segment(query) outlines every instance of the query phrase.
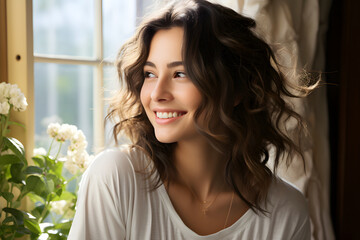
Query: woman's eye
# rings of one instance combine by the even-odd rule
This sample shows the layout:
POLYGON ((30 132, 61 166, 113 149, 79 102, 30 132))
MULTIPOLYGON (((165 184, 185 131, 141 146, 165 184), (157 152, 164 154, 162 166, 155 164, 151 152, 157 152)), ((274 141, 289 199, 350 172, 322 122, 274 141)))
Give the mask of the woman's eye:
POLYGON ((187 77, 185 73, 183 72, 176 72, 174 76, 176 78, 186 78, 187 77))
POLYGON ((155 78, 156 77, 155 74, 154 74, 150 72, 145 71, 147 72, 144 73, 144 77, 147 78, 155 78))

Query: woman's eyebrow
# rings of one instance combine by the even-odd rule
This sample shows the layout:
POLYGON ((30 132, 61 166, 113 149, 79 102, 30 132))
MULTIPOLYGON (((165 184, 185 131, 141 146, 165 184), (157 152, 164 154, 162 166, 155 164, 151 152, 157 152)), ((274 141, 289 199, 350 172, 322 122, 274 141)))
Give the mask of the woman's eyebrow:
POLYGON ((148 66, 156 68, 156 65, 153 63, 149 61, 145 62, 144 66, 148 66))
POLYGON ((167 65, 168 68, 178 67, 176 66, 182 66, 183 64, 183 62, 181 61, 177 61, 169 63, 167 65))
MULTIPOLYGON (((166 67, 171 68, 179 66, 182 66, 183 64, 183 62, 181 61, 173 61, 175 62, 171 62, 166 65, 168 66, 166 67)), ((156 66, 153 62, 149 61, 145 62, 144 66, 148 66, 156 68, 156 66)))

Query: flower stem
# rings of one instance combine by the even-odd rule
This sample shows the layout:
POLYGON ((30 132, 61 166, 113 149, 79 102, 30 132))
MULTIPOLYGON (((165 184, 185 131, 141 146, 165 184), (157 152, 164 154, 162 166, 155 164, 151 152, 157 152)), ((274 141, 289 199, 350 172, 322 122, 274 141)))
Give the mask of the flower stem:
POLYGON ((61 142, 57 153, 55 157, 55 159, 57 159, 59 155, 60 151, 62 147, 63 142, 61 142))
POLYGON ((15 239, 15 236, 17 232, 15 231, 11 238, 11 240, 15 239))
POLYGON ((8 125, 9 124, 10 114, 12 107, 10 104, 10 108, 8 114, 6 115, 1 116, 1 120, 3 120, 4 118, 4 120, 1 127, 0 144, 0 154, 1 156, 1 152, 3 148, 3 141, 4 137, 6 137, 8 125))
POLYGON ((2 137, 5 137, 7 132, 8 125, 10 117, 10 114, 12 107, 10 104, 10 108, 8 113, 6 117, 5 115, 5 122, 4 126, 2 130, 2 137))
POLYGON ((42 223, 44 217, 48 209, 48 208, 50 201, 46 201, 44 207, 44 208, 38 220, 38 223, 42 223))
POLYGON ((49 157, 52 146, 55 139, 54 137, 52 140, 49 148, 46 156, 49 157))
MULTIPOLYGON (((10 193, 13 193, 14 184, 12 182, 10 185, 10 193)), ((7 207, 12 207, 12 202, 8 202, 8 204, 9 206, 7 207)))

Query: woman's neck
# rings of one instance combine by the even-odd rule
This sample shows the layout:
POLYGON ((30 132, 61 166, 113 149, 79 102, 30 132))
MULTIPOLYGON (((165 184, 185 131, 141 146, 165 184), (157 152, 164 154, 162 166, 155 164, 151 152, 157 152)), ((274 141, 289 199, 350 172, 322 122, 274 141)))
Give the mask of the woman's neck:
POLYGON ((175 149, 174 156, 175 158, 174 163, 178 173, 176 181, 178 183, 184 185, 196 194, 199 199, 207 199, 211 196, 215 195, 219 192, 223 192, 230 189, 225 184, 224 178, 225 158, 218 152, 217 152, 206 140, 195 142, 178 143, 175 149))

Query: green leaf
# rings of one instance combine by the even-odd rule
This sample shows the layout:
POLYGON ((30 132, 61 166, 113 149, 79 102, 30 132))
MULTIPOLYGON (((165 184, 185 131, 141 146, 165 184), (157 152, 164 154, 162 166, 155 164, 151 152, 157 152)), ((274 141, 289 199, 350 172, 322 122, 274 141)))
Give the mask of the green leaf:
POLYGON ((19 163, 21 162, 21 160, 18 156, 11 154, 6 154, 8 155, 4 155, 0 156, 0 167, 8 164, 19 163))
POLYGON ((24 223, 24 216, 23 212, 19 210, 14 208, 10 208, 6 207, 7 208, 3 208, 3 211, 10 214, 15 217, 15 218, 17 225, 23 225, 24 223))
POLYGON ((27 234, 31 234, 31 231, 28 229, 22 226, 19 226, 17 229, 16 233, 18 233, 14 236, 18 238, 23 236, 27 234))
POLYGON ((15 208, 19 208, 21 204, 21 201, 15 201, 12 203, 12 207, 15 208))
POLYGON ((64 221, 58 224, 55 224, 55 229, 70 230, 71 226, 73 221, 71 220, 66 220, 68 221, 64 221))
POLYGON ((46 179, 50 180, 51 179, 53 181, 54 187, 53 191, 58 191, 60 189, 64 188, 64 180, 61 175, 61 178, 60 178, 57 176, 53 174, 48 174, 46 177, 46 179))
POLYGON ((40 177, 33 175, 29 176, 28 176, 26 180, 26 190, 31 191, 38 195, 41 195, 46 188, 45 184, 40 177))
POLYGON ((10 138, 4 137, 3 141, 4 141, 5 146, 6 146, 13 151, 13 153, 23 161, 23 163, 27 165, 27 161, 25 157, 25 151, 23 146, 21 142, 14 138, 10 138))
POLYGON ((44 156, 44 157, 46 164, 46 165, 50 166, 54 165, 55 162, 56 161, 48 156, 44 156))
POLYGON ((43 158, 42 158, 38 156, 34 157, 32 157, 32 159, 39 167, 43 168, 44 166, 44 162, 43 158))
POLYGON ((34 208, 31 212, 31 214, 37 218, 37 219, 41 217, 41 213, 43 212, 45 205, 43 204, 40 205, 34 208))
POLYGON ((8 223, 12 223, 16 224, 16 218, 14 216, 11 216, 7 217, 3 220, 2 225, 4 225, 8 223))
POLYGON ((33 203, 38 203, 36 202, 44 203, 44 199, 38 195, 32 192, 33 193, 28 194, 28 196, 33 203))
POLYGON ((36 220, 32 219, 24 219, 24 223, 25 227, 29 229, 32 233, 40 235, 41 234, 41 230, 39 225, 36 220))
POLYGON ((56 191, 56 195, 60 197, 62 194, 63 190, 61 187, 60 189, 56 191))
POLYGON ((55 161, 51 168, 51 172, 55 174, 58 178, 62 178, 63 166, 64 162, 59 161, 55 161))
POLYGON ((9 192, 9 184, 5 176, 3 175, 2 174, 0 181, 0 188, 2 192, 9 192))
POLYGON ((44 231, 49 233, 49 237, 52 233, 54 238, 49 238, 52 239, 66 239, 66 237, 68 234, 70 230, 72 224, 72 220, 68 220, 54 225, 51 224, 44 229, 44 231), (60 237, 62 238, 57 238, 57 236, 60 237), (64 236, 65 238, 63 238, 64 236))
POLYGON ((11 177, 11 182, 20 183, 22 183, 25 179, 26 176, 25 175, 23 172, 23 170, 24 164, 22 163, 14 163, 16 164, 12 164, 10 169, 11 177))
POLYGON ((14 197, 13 193, 9 192, 2 192, 1 194, 0 192, 0 196, 1 196, 8 202, 12 202, 12 201, 14 197))
POLYGON ((11 125, 16 125, 24 128, 25 130, 26 128, 24 124, 23 124, 11 121, 8 121, 8 124, 11 125))
POLYGON ((29 166, 25 169, 24 173, 25 171, 25 174, 42 174, 43 172, 43 171, 40 167, 34 166, 29 166))
POLYGON ((54 182, 51 178, 50 180, 47 180, 46 183, 46 191, 49 193, 53 192, 55 188, 54 182))
POLYGON ((57 201, 62 200, 71 201, 76 198, 76 195, 75 194, 68 191, 62 191, 62 194, 58 197, 54 198, 53 201, 57 201))
POLYGON ((54 234, 52 233, 48 233, 48 239, 46 240, 66 240, 67 238, 67 236, 65 236, 58 231, 55 232, 58 232, 54 234))

